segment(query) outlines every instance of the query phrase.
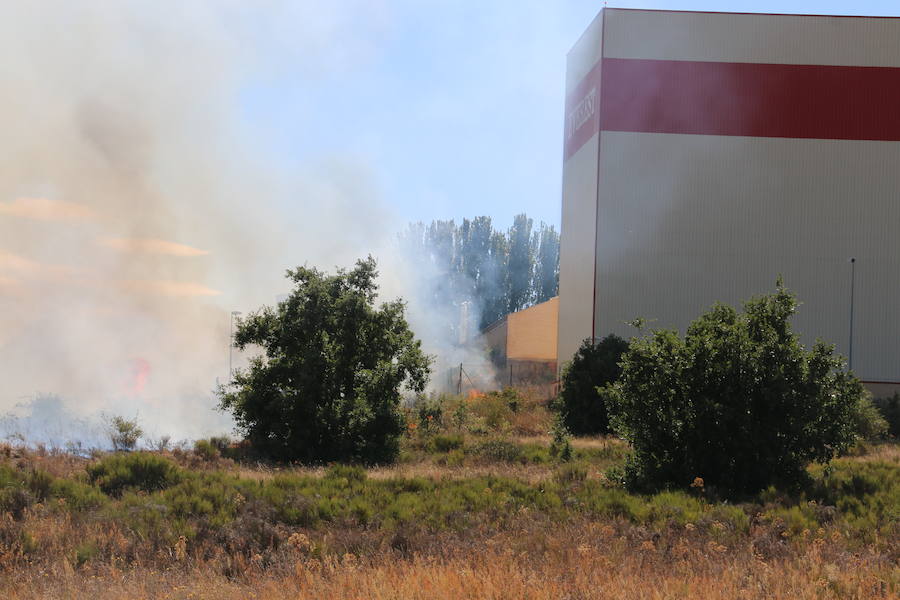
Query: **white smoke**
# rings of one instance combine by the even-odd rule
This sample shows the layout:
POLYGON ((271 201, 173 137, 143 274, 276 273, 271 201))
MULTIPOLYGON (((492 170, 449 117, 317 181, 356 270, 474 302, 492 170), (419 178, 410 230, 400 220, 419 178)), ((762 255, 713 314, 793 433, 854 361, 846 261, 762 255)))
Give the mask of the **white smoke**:
POLYGON ((410 321, 430 353, 443 355, 440 365, 484 361, 483 356, 449 356, 442 321, 459 318, 456 307, 442 317, 431 301, 434 294, 392 241, 403 225, 377 194, 378 180, 369 164, 355 157, 321 156, 300 165, 288 162, 248 130, 241 102, 243 91, 257 81, 298 73, 310 87, 377 57, 379 42, 390 30, 390 12, 378 2, 347 1, 324 4, 309 0, 154 4, 133 0, 43 3, 13 0, 0 6, 0 274, 0 412, 0 435, 19 434, 44 443, 100 443, 103 414, 137 418, 149 437, 191 438, 230 431, 230 417, 215 410, 214 386, 228 379, 230 312, 254 310, 288 290, 284 270, 304 263, 330 271, 371 253, 380 259, 384 300, 400 296, 410 300, 410 321))
MULTIPOLYGON (((344 265, 382 245, 380 240, 396 228, 390 212, 376 196, 369 166, 359 161, 325 157, 301 168, 279 161, 242 128, 240 93, 252 78, 272 76, 281 66, 263 60, 276 54, 314 81, 323 73, 341 69, 355 53, 371 50, 384 28, 383 9, 372 3, 262 2, 173 3, 165 5, 134 1, 80 3, 13 1, 0 6, 0 297, 0 414, 16 409, 25 420, 22 404, 42 391, 60 396, 60 408, 77 420, 104 412, 139 418, 151 434, 186 438, 228 430, 228 417, 214 411, 213 387, 228 376, 229 312, 270 304, 285 285, 284 270, 297 264, 344 265)), ((33 410, 47 412, 43 400, 33 410)))

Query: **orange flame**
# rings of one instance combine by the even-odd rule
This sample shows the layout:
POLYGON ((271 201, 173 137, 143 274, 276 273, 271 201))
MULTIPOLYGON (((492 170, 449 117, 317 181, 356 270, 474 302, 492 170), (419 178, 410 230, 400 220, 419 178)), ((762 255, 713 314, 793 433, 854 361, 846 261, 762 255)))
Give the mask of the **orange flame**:
POLYGON ((150 364, 146 359, 138 358, 132 361, 131 370, 131 376, 127 391, 133 395, 137 395, 143 392, 148 381, 151 369, 150 364))

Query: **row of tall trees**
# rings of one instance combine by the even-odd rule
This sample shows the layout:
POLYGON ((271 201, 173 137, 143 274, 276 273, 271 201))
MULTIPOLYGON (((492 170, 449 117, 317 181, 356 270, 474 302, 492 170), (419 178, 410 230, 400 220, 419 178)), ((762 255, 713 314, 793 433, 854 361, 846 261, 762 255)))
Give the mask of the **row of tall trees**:
POLYGON ((511 227, 505 231, 494 228, 490 217, 480 216, 460 222, 436 220, 427 225, 421 222, 411 224, 399 236, 401 246, 413 262, 436 306, 459 305, 468 301, 474 313, 473 324, 482 328, 510 313, 549 299, 557 294, 559 267, 559 235, 555 228, 542 222, 538 226, 523 213, 515 217, 511 227))

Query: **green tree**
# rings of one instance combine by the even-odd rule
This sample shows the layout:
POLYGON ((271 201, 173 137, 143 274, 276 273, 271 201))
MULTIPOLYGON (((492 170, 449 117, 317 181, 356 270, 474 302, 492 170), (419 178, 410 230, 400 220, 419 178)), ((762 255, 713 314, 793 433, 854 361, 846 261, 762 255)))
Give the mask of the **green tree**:
POLYGON ((541 223, 539 230, 535 232, 536 242, 536 252, 534 270, 534 279, 533 286, 535 303, 539 303, 550 299, 558 293, 559 264, 559 236, 554 227, 541 223))
POLYGON ((508 302, 508 312, 514 312, 522 309, 530 305, 532 298, 532 278, 534 254, 532 242, 532 220, 524 214, 515 215, 513 224, 509 231, 508 276, 507 282, 508 286, 507 298, 508 302))
POLYGON ((492 226, 490 217, 482 216, 471 220, 464 219, 460 231, 460 250, 462 257, 462 273, 467 283, 466 291, 469 296, 476 297, 482 296, 484 287, 493 283, 488 280, 486 269, 486 264, 490 259, 492 226))
POLYGON ((726 305, 717 305, 692 323, 683 338, 673 331, 656 331, 632 341, 622 360, 622 375, 618 382, 601 391, 618 432, 631 442, 634 453, 626 469, 626 480, 635 488, 688 487, 696 476, 728 495, 750 494, 773 484, 795 484, 803 479, 808 462, 826 462, 846 449, 855 441, 855 411, 864 392, 861 382, 844 368, 842 358, 833 355, 833 347, 820 341, 807 351, 792 331, 789 320, 797 308, 797 300, 778 280, 776 293, 745 302, 743 314, 726 305))
POLYGON ((256 450, 274 459, 308 462, 351 461, 367 463, 391 462, 396 457, 404 424, 399 408, 402 387, 421 393, 427 382, 429 363, 404 318, 404 303, 399 300, 376 305, 376 262, 371 257, 357 262, 354 269, 329 275, 312 268, 300 267, 287 273, 295 286, 288 298, 273 308, 265 307, 238 322, 234 338, 235 347, 242 349, 254 344, 262 348, 263 354, 253 359, 248 369, 236 371, 233 382, 219 390, 221 408, 232 413, 239 428, 256 450))
POLYGON ((144 433, 142 429, 139 425, 137 419, 129 419, 119 416, 105 417, 108 436, 112 444, 114 451, 132 451, 136 447, 137 443, 144 433))
POLYGON ((482 308, 481 328, 485 327, 508 314, 508 298, 507 293, 509 246, 506 236, 501 232, 494 231, 491 236, 490 243, 490 255, 485 265, 483 285, 480 289, 480 295, 478 299, 482 308))
POLYGON ((628 348, 628 342, 621 337, 610 334, 595 344, 590 338, 585 340, 563 372, 557 407, 563 423, 570 432, 577 435, 596 435, 610 432, 609 418, 605 404, 600 396, 599 389, 618 380, 621 373, 619 363, 622 356, 628 348))
POLYGON ((558 288, 559 236, 554 228, 543 223, 535 230, 531 219, 522 214, 516 216, 512 227, 506 232, 493 230, 491 217, 483 216, 463 220, 458 226, 453 220, 436 220, 427 225, 420 222, 412 223, 398 235, 399 247, 414 267, 412 271, 416 273, 435 314, 454 315, 438 326, 446 331, 446 339, 457 339, 459 304, 469 301, 477 311, 477 323, 481 329, 512 312, 556 296, 558 288))

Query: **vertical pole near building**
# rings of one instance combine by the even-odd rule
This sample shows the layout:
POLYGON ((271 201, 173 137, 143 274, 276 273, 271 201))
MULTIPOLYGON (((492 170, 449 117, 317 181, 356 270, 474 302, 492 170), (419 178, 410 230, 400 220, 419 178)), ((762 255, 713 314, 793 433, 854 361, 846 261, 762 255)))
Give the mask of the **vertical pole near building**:
POLYGON ((232 311, 230 319, 229 338, 229 383, 233 376, 233 350, 234 344, 233 339, 233 334, 234 318, 242 313, 238 311, 232 311))
POLYGON ((850 311, 849 320, 849 338, 848 367, 852 372, 853 364, 853 339, 854 317, 855 284, 855 257, 850 257, 851 269, 850 311))

